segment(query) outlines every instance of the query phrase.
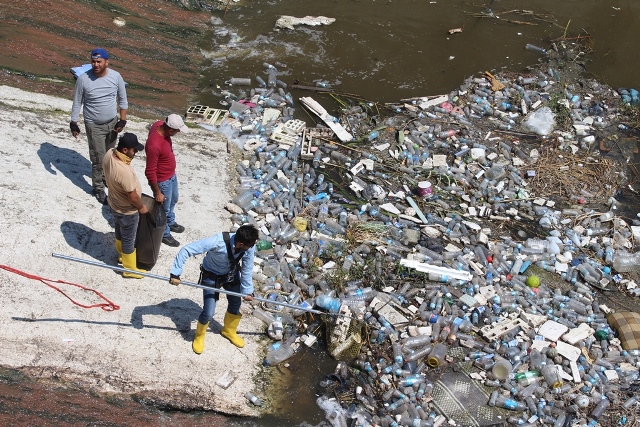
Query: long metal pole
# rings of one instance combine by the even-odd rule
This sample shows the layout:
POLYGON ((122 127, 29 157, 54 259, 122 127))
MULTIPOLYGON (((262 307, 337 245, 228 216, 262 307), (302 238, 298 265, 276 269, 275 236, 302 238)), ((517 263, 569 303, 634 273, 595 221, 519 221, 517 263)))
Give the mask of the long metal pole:
MULTIPOLYGON (((168 282, 169 278, 167 277, 137 270, 133 270, 98 262, 55 253, 52 253, 52 256, 58 258, 103 268, 140 275, 151 278, 168 282)), ((294 309, 321 315, 332 315, 350 317, 339 313, 324 312, 317 310, 300 306, 253 296, 253 300, 282 306, 294 309)), ((243 298, 245 295, 235 292, 220 288, 220 289, 181 280, 181 284, 197 288, 213 290, 225 294, 243 298)))

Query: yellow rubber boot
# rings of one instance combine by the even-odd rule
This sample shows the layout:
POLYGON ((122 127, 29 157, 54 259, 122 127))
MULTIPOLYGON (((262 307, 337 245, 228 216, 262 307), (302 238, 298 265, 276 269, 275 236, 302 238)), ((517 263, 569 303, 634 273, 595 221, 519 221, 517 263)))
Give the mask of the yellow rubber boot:
POLYGON ((115 241, 115 246, 118 253, 118 264, 122 264, 122 241, 117 239, 115 241))
POLYGON ((236 331, 242 316, 239 314, 233 314, 226 312, 224 319, 224 325, 220 334, 225 337, 231 341, 236 347, 243 348, 245 344, 242 338, 237 335, 236 331))
POLYGON ((192 347, 193 351, 197 354, 201 354, 204 350, 205 336, 206 331, 208 327, 209 323, 203 324, 198 321, 197 324, 196 333, 194 339, 192 343, 192 347))
MULTIPOLYGON (((137 264, 136 249, 130 254, 122 253, 122 264, 123 268, 142 272, 146 272, 146 270, 138 269, 137 264)), ((122 272, 122 276, 126 278, 134 278, 139 279, 144 277, 144 276, 132 273, 122 272)))

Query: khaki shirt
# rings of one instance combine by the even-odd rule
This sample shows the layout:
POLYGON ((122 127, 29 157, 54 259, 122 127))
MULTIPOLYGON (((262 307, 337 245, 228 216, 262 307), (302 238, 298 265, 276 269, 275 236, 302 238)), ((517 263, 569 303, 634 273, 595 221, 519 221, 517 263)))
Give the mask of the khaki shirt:
POLYGON ((103 168, 106 182, 108 189, 108 202, 110 207, 116 212, 127 215, 134 214, 139 210, 131 203, 128 194, 135 190, 139 196, 142 194, 140 183, 133 168, 117 158, 113 151, 116 149, 111 149, 104 155, 103 168))

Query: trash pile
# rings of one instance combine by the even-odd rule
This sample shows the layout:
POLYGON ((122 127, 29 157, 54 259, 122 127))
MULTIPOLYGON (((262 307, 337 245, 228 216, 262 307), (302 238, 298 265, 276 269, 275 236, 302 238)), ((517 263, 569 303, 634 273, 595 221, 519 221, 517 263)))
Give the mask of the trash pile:
POLYGON ((229 79, 229 88, 221 91, 225 111, 197 105, 188 109, 187 119, 224 131, 244 148, 238 166, 238 193, 227 206, 235 224, 253 223, 260 231, 254 275, 255 289, 269 300, 301 307, 293 310, 265 302, 253 313, 265 322, 273 344, 266 349, 265 365, 274 366, 294 356, 299 345, 315 345, 319 320, 325 324, 328 352, 340 362, 321 384, 325 394, 318 401, 332 425, 430 426, 449 425, 550 425, 559 426, 636 425, 640 421, 638 400, 640 355, 640 313, 616 311, 599 301, 603 293, 621 293, 632 299, 640 296, 633 274, 640 268, 640 254, 634 251, 640 239, 640 221, 618 214, 617 189, 631 182, 622 163, 604 155, 614 139, 621 154, 627 155, 619 141, 637 136, 638 92, 632 89, 615 90, 591 80, 567 81, 571 65, 565 59, 570 48, 539 49, 545 60, 521 74, 505 73, 469 77, 458 89, 446 95, 405 100, 397 104, 381 105, 331 93, 332 101, 341 105, 334 117, 311 96, 298 101, 319 124, 315 128, 294 117, 296 104, 274 65, 264 64, 265 77, 229 79), (321 319, 303 316, 313 306, 327 312, 321 319))

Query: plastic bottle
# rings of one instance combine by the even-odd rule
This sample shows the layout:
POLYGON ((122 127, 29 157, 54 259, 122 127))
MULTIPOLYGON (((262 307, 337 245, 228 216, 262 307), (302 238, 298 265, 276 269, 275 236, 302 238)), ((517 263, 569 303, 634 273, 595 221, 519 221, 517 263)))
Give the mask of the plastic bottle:
POLYGON ((290 358, 295 352, 293 348, 289 342, 286 342, 277 348, 267 352, 264 361, 264 366, 274 366, 290 358))
POLYGON ((430 367, 435 368, 439 367, 443 362, 447 352, 447 346, 442 343, 438 343, 433 346, 433 348, 429 354, 427 361, 427 363, 430 367))
POLYGON ((341 303, 339 299, 337 298, 322 294, 316 297, 315 302, 318 307, 322 308, 331 312, 338 312, 340 308, 341 303))
POLYGON ((250 392, 246 392, 245 394, 245 398, 250 401, 250 402, 256 406, 260 407, 262 406, 262 402, 258 397, 254 395, 250 392))
POLYGON ((527 408, 526 404, 506 397, 501 395, 498 395, 495 400, 495 406, 510 410, 517 411, 521 412, 526 410, 527 408))
POLYGON ((237 86, 242 85, 246 86, 250 86, 252 82, 250 78, 232 78, 227 81, 228 84, 237 86))
POLYGON ((609 407, 610 403, 609 399, 605 397, 595 406, 590 414, 590 416, 596 420, 598 420, 606 410, 609 407))
POLYGON ((612 267, 618 272, 621 273, 633 271, 640 269, 640 253, 633 253, 633 254, 622 252, 617 252, 613 257, 612 267))
POLYGON ((552 388, 557 388, 562 386, 563 382, 561 378, 558 373, 556 366, 552 364, 544 366, 541 370, 541 372, 548 386, 552 388))

